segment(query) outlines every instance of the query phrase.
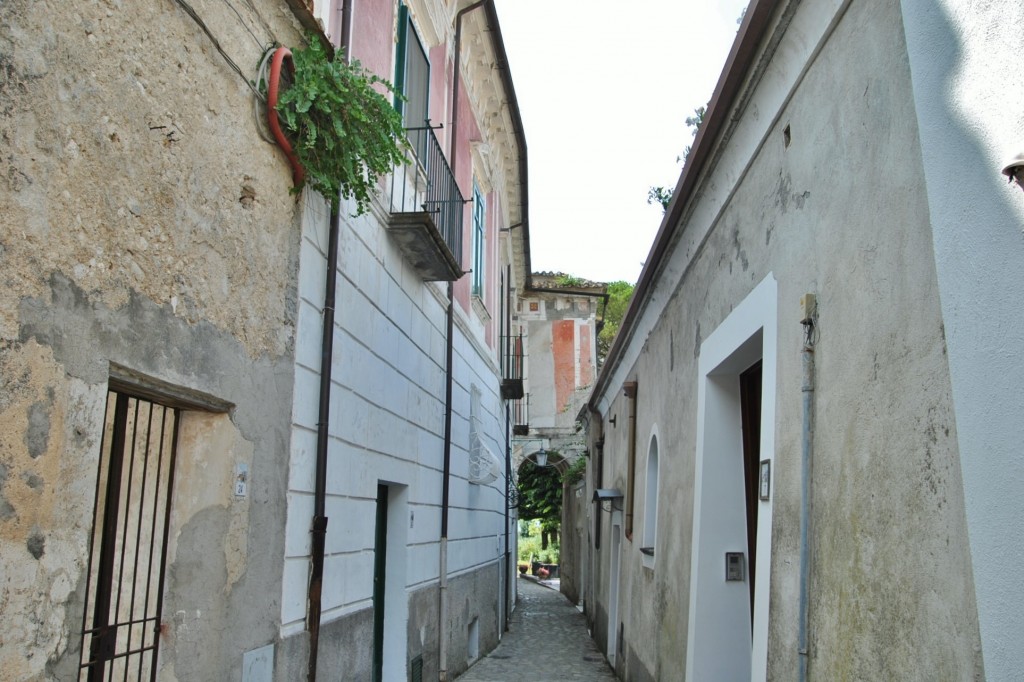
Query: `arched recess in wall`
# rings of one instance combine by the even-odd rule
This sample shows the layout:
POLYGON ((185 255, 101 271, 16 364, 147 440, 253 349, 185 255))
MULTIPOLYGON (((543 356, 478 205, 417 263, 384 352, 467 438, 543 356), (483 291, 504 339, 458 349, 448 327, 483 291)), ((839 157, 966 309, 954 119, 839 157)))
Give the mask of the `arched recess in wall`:
POLYGON ((657 534, 657 522, 659 495, 659 440, 656 425, 652 430, 649 442, 645 481, 644 510, 642 534, 640 549, 644 566, 653 569, 654 565, 657 534))

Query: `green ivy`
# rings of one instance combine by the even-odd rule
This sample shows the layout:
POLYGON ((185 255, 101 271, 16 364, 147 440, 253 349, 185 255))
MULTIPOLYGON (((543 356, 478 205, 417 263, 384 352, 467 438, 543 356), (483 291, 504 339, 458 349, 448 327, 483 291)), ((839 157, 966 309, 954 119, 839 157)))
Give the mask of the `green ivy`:
POLYGON ((561 479, 564 484, 569 485, 573 485, 582 479, 586 471, 587 461, 585 457, 581 455, 562 473, 561 479))
POLYGON ((381 87, 393 94, 392 84, 365 70, 357 60, 349 64, 341 59, 329 59, 322 43, 312 34, 307 36, 308 47, 291 51, 295 70, 293 82, 280 94, 277 110, 283 126, 293 137, 296 154, 306 173, 306 183, 332 201, 332 209, 337 210, 340 196, 356 199, 358 216, 367 210, 371 194, 381 176, 391 172, 396 165, 407 163, 407 142, 401 116, 377 87, 381 87))

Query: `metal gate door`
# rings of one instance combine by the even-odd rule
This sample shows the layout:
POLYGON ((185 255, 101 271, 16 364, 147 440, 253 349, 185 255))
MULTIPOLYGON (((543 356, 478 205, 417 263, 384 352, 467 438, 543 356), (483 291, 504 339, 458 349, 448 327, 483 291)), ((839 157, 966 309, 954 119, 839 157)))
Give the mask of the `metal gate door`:
POLYGON ((179 417, 179 410, 115 391, 109 392, 98 474, 82 636, 80 680, 94 681, 107 680, 155 680, 171 497, 179 417))

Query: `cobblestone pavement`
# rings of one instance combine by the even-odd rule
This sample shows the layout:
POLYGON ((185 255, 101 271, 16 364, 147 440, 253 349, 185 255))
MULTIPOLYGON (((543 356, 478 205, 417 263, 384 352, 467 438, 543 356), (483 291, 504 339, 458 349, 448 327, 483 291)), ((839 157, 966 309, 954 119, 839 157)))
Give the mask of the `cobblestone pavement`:
POLYGON ((457 682, 514 682, 525 679, 534 682, 572 680, 584 680, 588 682, 617 680, 588 632, 584 616, 558 590, 542 586, 527 578, 519 578, 518 583, 519 602, 512 616, 509 631, 505 633, 499 645, 488 655, 476 663, 464 674, 456 678, 457 682))

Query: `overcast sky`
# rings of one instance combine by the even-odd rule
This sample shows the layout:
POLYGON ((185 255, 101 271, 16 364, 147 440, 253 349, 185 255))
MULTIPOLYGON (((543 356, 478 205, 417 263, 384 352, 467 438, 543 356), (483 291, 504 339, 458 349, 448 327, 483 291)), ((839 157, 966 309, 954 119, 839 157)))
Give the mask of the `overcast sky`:
POLYGON ((528 150, 531 255, 533 271, 560 271, 597 281, 636 281, 662 217, 662 208, 645 203, 651 185, 674 186, 681 170, 675 159, 692 139, 684 119, 709 100, 738 29, 737 21, 746 0, 637 0, 627 3, 604 0, 495 0, 523 122, 528 150))

